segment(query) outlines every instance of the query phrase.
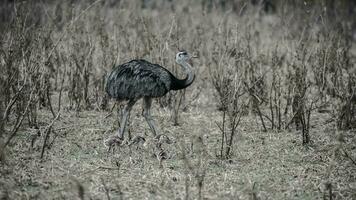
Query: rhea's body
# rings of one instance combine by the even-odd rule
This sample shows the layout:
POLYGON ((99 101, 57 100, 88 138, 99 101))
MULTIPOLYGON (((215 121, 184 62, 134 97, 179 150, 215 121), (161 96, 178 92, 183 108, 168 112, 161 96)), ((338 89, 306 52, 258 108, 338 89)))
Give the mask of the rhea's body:
POLYGON ((118 100, 122 100, 137 99, 144 97, 162 97, 171 90, 178 90, 188 86, 184 84, 186 79, 180 80, 178 79, 171 74, 168 70, 157 64, 153 64, 145 60, 132 60, 132 61, 116 66, 113 70, 109 76, 107 80, 106 91, 110 97, 118 100))
POLYGON ((114 67, 107 79, 106 86, 106 91, 110 97, 119 100, 129 100, 124 110, 120 125, 120 128, 115 136, 106 141, 109 146, 123 139, 126 124, 130 115, 130 112, 133 106, 139 99, 143 98, 143 115, 145 118, 152 131, 153 135, 157 135, 157 130, 150 113, 150 110, 152 102, 152 98, 161 97, 168 93, 171 90, 178 90, 183 89, 191 85, 195 78, 195 76, 190 64, 188 62, 192 57, 185 51, 177 52, 176 61, 184 70, 187 78, 181 79, 176 78, 171 72, 159 65, 151 63, 145 60, 133 60, 114 67))

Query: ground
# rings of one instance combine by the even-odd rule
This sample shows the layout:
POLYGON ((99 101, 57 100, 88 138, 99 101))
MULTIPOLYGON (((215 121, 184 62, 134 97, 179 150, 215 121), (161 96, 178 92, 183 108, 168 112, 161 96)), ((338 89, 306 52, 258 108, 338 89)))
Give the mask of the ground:
MULTIPOLYGON (((12 143, 7 153, 6 164, 1 166, 1 176, 0 181, 2 196, 8 195, 11 199, 78 199, 82 196, 87 199, 173 199, 198 198, 198 179, 203 176, 202 199, 316 199, 329 198, 329 184, 333 196, 337 199, 356 199, 356 168, 351 159, 345 156, 343 150, 347 151, 349 155, 355 157, 355 137, 352 131, 334 133, 330 131, 332 124, 324 123, 328 120, 326 114, 317 114, 312 117, 314 126, 322 127, 311 131, 312 145, 303 146, 300 133, 291 130, 263 132, 256 117, 252 115, 244 116, 239 127, 231 159, 225 160, 219 158, 221 136, 216 123, 221 121, 221 113, 215 108, 200 110, 198 106, 180 114, 180 126, 173 126, 168 110, 155 107, 153 115, 162 132, 173 140, 173 144, 164 144, 163 148, 168 158, 160 163, 156 156, 149 129, 141 114, 141 106, 137 104, 132 112, 130 131, 132 137, 140 135, 146 138, 146 143, 135 144, 129 147, 125 145, 109 151, 102 142, 113 133, 117 127, 116 113, 108 116, 108 112, 98 111, 86 111, 78 113, 64 110, 59 121, 55 123, 50 140, 53 144, 45 151, 44 158, 39 159, 43 140, 37 139, 31 148, 36 129, 24 129, 12 143), (342 147, 336 138, 340 133, 345 137, 342 147), (189 162, 193 169, 188 168, 189 162)), ((50 123, 51 117, 47 111, 40 114, 44 122, 47 117, 50 123)))

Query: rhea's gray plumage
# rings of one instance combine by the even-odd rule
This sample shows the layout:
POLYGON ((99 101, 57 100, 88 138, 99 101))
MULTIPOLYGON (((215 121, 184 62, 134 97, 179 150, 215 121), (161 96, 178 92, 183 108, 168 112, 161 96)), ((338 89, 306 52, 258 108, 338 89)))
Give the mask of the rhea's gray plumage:
POLYGON ((150 63, 144 60, 132 60, 131 62, 125 63, 114 68, 107 81, 107 86, 106 90, 110 97, 121 100, 124 100, 140 98, 146 96, 155 97, 159 97, 164 95, 168 92, 171 87, 171 83, 170 82, 171 76, 170 72, 158 65, 150 63))
MULTIPOLYGON (((107 78, 106 91, 110 97, 119 100, 127 100, 129 101, 124 111, 121 123, 121 127, 116 136, 117 137, 122 139, 124 135, 125 126, 130 113, 131 109, 138 99, 143 98, 144 108, 143 114, 154 135, 156 135, 157 132, 150 113, 150 109, 152 101, 152 98, 161 97, 163 96, 171 90, 178 90, 183 89, 191 85, 195 78, 195 76, 189 63, 188 62, 191 57, 186 51, 182 51, 176 54, 176 62, 182 66, 187 76, 183 79, 176 78, 173 74, 163 67, 157 64, 154 64, 142 59, 138 60, 133 60, 115 67, 107 78)), ((114 141, 112 140, 108 141, 109 145, 114 141)))

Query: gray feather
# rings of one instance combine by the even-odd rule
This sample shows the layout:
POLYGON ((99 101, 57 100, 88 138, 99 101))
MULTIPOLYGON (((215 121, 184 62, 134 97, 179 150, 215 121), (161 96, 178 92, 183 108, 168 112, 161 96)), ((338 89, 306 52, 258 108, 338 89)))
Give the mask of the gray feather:
POLYGON ((169 71, 162 67, 156 64, 153 64, 144 60, 134 60, 115 67, 107 79, 106 90, 110 97, 120 100, 136 99, 147 96, 150 97, 160 97, 165 95, 171 88, 172 82, 172 78, 175 78, 169 71))

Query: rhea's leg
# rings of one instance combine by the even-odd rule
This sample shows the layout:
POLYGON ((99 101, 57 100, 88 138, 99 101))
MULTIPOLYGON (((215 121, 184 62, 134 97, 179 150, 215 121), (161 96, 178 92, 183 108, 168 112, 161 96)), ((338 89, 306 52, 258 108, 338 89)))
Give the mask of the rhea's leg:
POLYGON ((143 115, 145 118, 154 136, 158 135, 157 134, 157 130, 154 124, 151 114, 151 112, 152 98, 148 97, 144 97, 143 100, 143 115))
POLYGON ((125 138, 124 137, 125 128, 127 124, 127 122, 130 116, 130 112, 133 106, 136 102, 136 100, 132 100, 134 99, 130 100, 129 101, 123 112, 122 118, 120 124, 120 128, 117 133, 116 135, 121 139, 125 138))

